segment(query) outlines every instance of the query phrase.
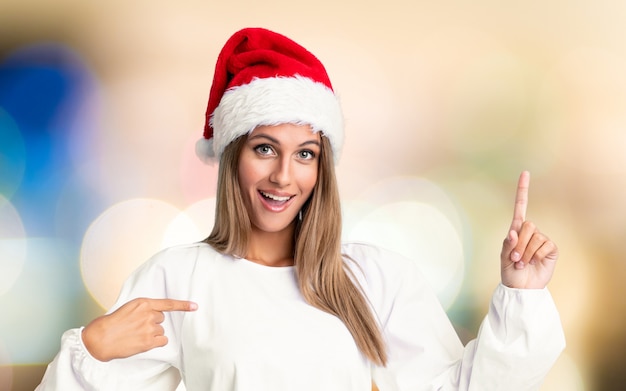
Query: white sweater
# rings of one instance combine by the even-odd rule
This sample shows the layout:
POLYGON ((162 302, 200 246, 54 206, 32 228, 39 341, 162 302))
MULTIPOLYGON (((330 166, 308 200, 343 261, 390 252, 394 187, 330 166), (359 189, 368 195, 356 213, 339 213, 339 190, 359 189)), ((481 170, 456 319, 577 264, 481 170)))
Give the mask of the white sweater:
POLYGON ((494 293, 488 314, 481 326, 477 339, 463 347, 436 297, 413 263, 396 254, 365 244, 345 244, 342 250, 357 263, 348 262, 362 286, 380 322, 388 348, 389 362, 384 368, 371 365, 358 350, 350 333, 340 320, 307 304, 299 292, 292 267, 269 267, 245 260, 219 254, 206 244, 191 244, 162 251, 134 272, 127 281, 113 310, 136 297, 167 298, 195 301, 199 306, 196 312, 167 312, 163 326, 169 341, 168 345, 128 358, 103 363, 91 357, 82 342, 80 328, 67 331, 63 336, 60 351, 48 368, 37 391, 110 390, 176 390, 182 377, 187 391, 369 391, 373 380, 381 391, 456 390, 536 390, 565 345, 560 319, 548 290, 516 290, 499 285, 494 293))

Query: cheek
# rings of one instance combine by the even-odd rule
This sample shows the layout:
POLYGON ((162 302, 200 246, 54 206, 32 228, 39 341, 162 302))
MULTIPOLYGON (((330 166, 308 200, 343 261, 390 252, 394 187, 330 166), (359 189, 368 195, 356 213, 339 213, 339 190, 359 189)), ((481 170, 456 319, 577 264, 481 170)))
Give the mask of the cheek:
POLYGON ((239 170, 238 169, 239 182, 242 193, 247 193, 250 187, 257 182, 259 175, 253 164, 249 164, 245 161, 240 161, 239 170))
POLYGON ((313 190, 317 181, 317 168, 310 168, 312 169, 308 170, 304 173, 303 174, 301 184, 301 189, 304 193, 309 194, 313 191, 313 190))
POLYGON ((238 179, 241 196, 242 196, 245 204, 249 206, 250 200, 250 190, 253 185, 253 177, 250 171, 244 169, 240 169, 238 173, 238 179))

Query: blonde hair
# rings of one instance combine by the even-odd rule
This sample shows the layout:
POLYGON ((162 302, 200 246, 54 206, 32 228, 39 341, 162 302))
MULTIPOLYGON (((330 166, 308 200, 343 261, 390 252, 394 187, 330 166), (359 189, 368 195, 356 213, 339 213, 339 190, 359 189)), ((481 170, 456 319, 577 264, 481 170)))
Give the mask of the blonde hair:
MULTIPOLYGON (((331 145, 327 137, 321 137, 322 142, 317 180, 312 195, 303 208, 303 217, 296 227, 294 241, 295 245, 294 258, 296 274, 300 290, 304 298, 310 305, 338 317, 345 325, 352 335, 358 348, 372 362, 379 365, 385 365, 387 361, 386 348, 379 326, 364 294, 345 262, 341 250, 341 210, 331 145)), ((225 149, 220 162, 215 219, 215 224, 211 233, 205 241, 214 247, 217 251, 232 255, 245 254, 250 228, 250 221, 241 194, 238 182, 238 158, 247 136, 243 136, 230 143, 225 149)))
POLYGON ((241 136, 228 144, 222 154, 219 165, 214 226, 211 233, 204 241, 221 253, 240 256, 245 254, 247 243, 251 228, 250 220, 242 197, 238 179, 239 155, 248 136, 241 136))

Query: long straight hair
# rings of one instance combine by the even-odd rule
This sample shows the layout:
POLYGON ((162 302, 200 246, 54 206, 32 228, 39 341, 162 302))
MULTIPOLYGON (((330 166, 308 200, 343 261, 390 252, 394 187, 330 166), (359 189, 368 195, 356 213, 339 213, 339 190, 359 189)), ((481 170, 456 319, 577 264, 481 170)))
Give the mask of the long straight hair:
MULTIPOLYGON (((302 220, 297 223, 294 240, 294 260, 297 280, 302 295, 309 304, 339 318, 351 333, 359 350, 373 363, 384 366, 387 361, 386 349, 380 328, 365 296, 348 266, 341 252, 341 213, 339 193, 334 170, 334 160, 330 143, 326 137, 321 137, 322 142, 320 152, 317 180, 312 194, 302 210, 302 220)), ((238 181, 238 165, 240 152, 248 136, 242 136, 227 146, 222 156, 219 169, 215 219, 215 224, 211 233, 205 241, 222 253, 238 256, 244 256, 251 227, 249 217, 243 202, 238 181)))

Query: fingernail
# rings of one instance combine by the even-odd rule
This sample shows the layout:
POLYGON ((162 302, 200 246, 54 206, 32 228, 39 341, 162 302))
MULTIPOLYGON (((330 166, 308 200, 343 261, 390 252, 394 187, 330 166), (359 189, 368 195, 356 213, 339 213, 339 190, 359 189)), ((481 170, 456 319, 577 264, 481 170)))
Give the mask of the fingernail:
POLYGON ((192 312, 193 311, 197 310, 198 306, 196 303, 192 302, 191 302, 189 306, 189 308, 192 312))
POLYGON ((511 259, 513 262, 517 262, 519 261, 521 257, 519 253, 517 252, 513 252, 511 255, 511 259))

